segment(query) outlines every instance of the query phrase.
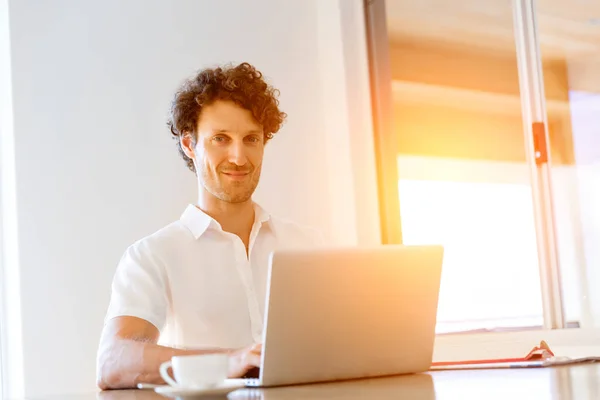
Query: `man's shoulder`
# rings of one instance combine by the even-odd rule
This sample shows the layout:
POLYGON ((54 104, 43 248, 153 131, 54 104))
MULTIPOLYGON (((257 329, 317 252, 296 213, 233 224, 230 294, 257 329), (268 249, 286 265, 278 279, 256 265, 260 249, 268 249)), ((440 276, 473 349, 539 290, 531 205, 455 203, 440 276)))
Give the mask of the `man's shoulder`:
POLYGON ((129 247, 132 248, 154 253, 170 253, 170 250, 187 242, 193 240, 193 236, 180 220, 177 220, 138 240, 129 247))
POLYGON ((282 245, 287 243, 301 245, 313 246, 322 244, 323 240, 323 235, 319 230, 314 227, 296 222, 292 220, 271 215, 271 222, 274 228, 276 236, 282 241, 282 245))
POLYGON ((290 219, 280 217, 272 215, 271 214, 270 218, 275 227, 282 231, 282 232, 294 234, 303 234, 308 232, 312 232, 316 231, 316 229, 307 225, 299 223, 290 219))

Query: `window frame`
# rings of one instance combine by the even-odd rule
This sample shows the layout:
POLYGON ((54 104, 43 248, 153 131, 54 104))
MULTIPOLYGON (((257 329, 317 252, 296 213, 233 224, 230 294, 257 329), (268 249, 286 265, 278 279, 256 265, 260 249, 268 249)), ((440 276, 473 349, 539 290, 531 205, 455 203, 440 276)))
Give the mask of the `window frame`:
MULTIPOLYGON (((537 28, 535 3, 527 0, 511 0, 519 75, 525 144, 528 163, 531 173, 533 202, 535 212, 536 230, 545 332, 552 330, 566 330, 557 245, 550 174, 551 164, 549 147, 545 149, 548 154, 547 162, 539 161, 534 135, 541 134, 545 138, 546 147, 549 143, 546 103, 537 28)), ((394 139, 391 128, 393 111, 392 84, 385 0, 363 0, 364 6, 370 75, 373 130, 376 149, 382 244, 402 244, 400 207, 401 195, 390 193, 397 188, 398 176, 395 162, 394 139), (399 221, 395 225, 388 221, 399 221)), ((589 334, 587 329, 575 330, 583 335, 589 334)), ((590 328, 589 332, 600 332, 600 329, 590 328)))

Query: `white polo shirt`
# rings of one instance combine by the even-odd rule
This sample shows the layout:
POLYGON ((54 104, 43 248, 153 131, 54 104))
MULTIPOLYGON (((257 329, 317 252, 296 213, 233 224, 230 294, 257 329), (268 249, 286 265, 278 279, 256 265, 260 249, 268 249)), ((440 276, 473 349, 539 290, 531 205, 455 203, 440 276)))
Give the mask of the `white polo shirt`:
POLYGON ((239 348, 261 341, 269 256, 274 249, 311 247, 318 245, 321 238, 318 232, 271 216, 255 204, 255 222, 251 231, 248 257, 244 244, 238 236, 222 230, 220 224, 195 206, 189 204, 179 220, 130 246, 121 259, 113 279, 111 299, 105 321, 118 316, 132 316, 147 320, 161 331, 160 343, 174 347, 197 348, 239 348))

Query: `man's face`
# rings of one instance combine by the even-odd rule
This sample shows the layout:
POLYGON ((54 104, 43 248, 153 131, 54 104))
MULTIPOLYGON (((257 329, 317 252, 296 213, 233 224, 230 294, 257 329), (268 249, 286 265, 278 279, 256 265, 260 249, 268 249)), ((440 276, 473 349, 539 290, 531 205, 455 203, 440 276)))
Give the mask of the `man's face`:
POLYGON ((190 140, 182 139, 182 145, 188 156, 193 159, 200 184, 213 196, 223 201, 231 203, 239 203, 249 201, 258 184, 260 176, 264 151, 264 133, 262 128, 254 118, 251 112, 230 101, 217 101, 210 105, 203 107, 197 126, 197 141, 194 147, 190 140))

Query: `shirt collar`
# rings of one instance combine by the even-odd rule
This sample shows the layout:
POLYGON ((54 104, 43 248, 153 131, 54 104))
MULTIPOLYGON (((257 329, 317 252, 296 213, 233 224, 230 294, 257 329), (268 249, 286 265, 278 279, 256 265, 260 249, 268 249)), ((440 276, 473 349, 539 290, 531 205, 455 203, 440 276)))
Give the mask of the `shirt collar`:
MULTIPOLYGON (((220 224, 215 220, 196 206, 192 204, 189 204, 184 211, 180 218, 180 220, 184 226, 188 228, 194 236, 196 240, 205 233, 210 228, 218 230, 222 230, 220 224)), ((255 220, 254 224, 263 224, 270 223, 271 219, 271 215, 256 203, 253 202, 255 214, 255 220)))
POLYGON ((257 203, 253 203, 255 212, 255 223, 267 223, 271 221, 271 215, 267 212, 259 205, 257 203))

